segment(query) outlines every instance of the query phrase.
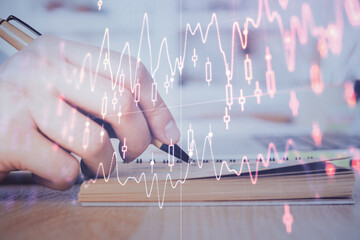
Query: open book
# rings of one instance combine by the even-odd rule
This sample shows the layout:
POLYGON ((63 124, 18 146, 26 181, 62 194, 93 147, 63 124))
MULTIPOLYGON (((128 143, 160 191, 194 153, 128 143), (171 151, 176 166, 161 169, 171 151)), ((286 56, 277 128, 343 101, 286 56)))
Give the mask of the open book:
POLYGON ((265 160, 254 158, 249 160, 245 159, 239 160, 234 158, 225 160, 221 159, 199 161, 195 167, 178 161, 172 162, 168 160, 159 161, 139 159, 131 163, 118 163, 112 177, 85 181, 82 185, 77 199, 84 205, 144 205, 148 203, 163 204, 180 202, 189 203, 233 204, 266 202, 270 203, 276 201, 295 201, 307 203, 352 203, 352 197, 355 180, 354 173, 351 167, 351 156, 328 151, 299 153, 290 152, 287 156, 281 159, 270 158, 265 160))

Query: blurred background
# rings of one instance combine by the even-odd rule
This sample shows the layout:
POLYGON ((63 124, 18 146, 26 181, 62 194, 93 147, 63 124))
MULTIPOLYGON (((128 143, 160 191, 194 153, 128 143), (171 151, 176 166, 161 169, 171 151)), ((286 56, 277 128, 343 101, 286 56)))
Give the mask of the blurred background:
MULTIPOLYGON (((328 31, 332 25, 340 21, 343 31, 339 32, 340 42, 337 46, 342 49, 336 53, 328 50, 321 52, 320 38, 312 36, 312 30, 306 29, 307 40, 303 45, 296 36, 296 41, 294 69, 290 71, 286 61, 288 54, 284 38, 280 33, 278 21, 269 21, 264 12, 257 29, 250 23, 248 29, 248 41, 246 49, 242 49, 238 34, 234 35, 234 70, 231 82, 233 91, 233 104, 230 109, 226 104, 226 90, 227 78, 224 58, 220 51, 219 36, 227 62, 231 64, 232 50, 233 24, 238 22, 242 32, 247 18, 257 19, 260 1, 238 0, 203 0, 195 1, 187 0, 177 1, 155 0, 151 1, 139 0, 103 0, 99 11, 98 0, 41 0, 37 1, 14 0, 0 2, 0 17, 5 18, 11 14, 16 16, 28 23, 40 32, 100 47, 106 27, 110 30, 110 49, 121 52, 128 41, 132 55, 137 57, 145 14, 147 14, 152 54, 151 58, 147 39, 143 39, 140 57, 144 64, 150 69, 154 68, 160 55, 159 70, 154 77, 160 93, 175 116, 183 135, 181 143, 185 147, 187 143, 186 134, 190 127, 194 130, 198 149, 202 149, 204 139, 211 131, 214 135, 214 145, 221 146, 215 150, 217 154, 231 153, 235 154, 259 150, 248 148, 249 136, 290 136, 296 134, 311 135, 315 122, 323 133, 340 132, 350 134, 359 134, 360 130, 359 107, 352 101, 355 97, 354 84, 360 77, 360 26, 352 26, 344 7, 345 1, 335 1, 321 0, 308 2, 311 12, 307 12, 306 19, 313 19, 304 25, 312 27, 318 26, 328 31), (271 54, 271 67, 275 75, 276 85, 276 93, 272 99, 268 94, 261 97, 261 104, 257 104, 257 98, 253 96, 257 80, 264 94, 266 91, 266 82, 267 62, 265 58, 267 46, 271 54), (319 93, 314 92, 311 86, 310 68, 315 62, 320 68, 324 89, 319 93), (167 39, 169 58, 173 68, 177 57, 185 56, 182 74, 177 70, 175 76, 171 72, 164 49, 159 55, 163 38, 167 39), (193 31, 199 22, 204 35, 208 26, 212 21, 213 13, 217 14, 218 32, 214 23, 210 26, 206 42, 202 41, 199 31, 192 36, 187 29, 188 23, 193 31), (247 53, 252 62, 253 78, 250 86, 246 80, 244 64, 247 53), (291 98, 291 91, 295 92, 299 103, 298 114, 294 114, 289 106, 291 98), (211 62, 212 80, 209 86, 206 80, 207 63, 211 62), (240 88, 247 97, 243 112, 239 103, 240 88), (230 120, 227 130, 224 120, 226 107, 230 120), (173 79, 167 93, 164 83, 173 79), (196 63, 191 56, 196 55, 196 63)), ((277 1, 269 0, 267 6, 278 13, 285 31, 289 31, 295 18, 300 19, 300 26, 304 17, 303 1, 277 1)), ((0 64, 16 52, 3 41, 0 45, 0 64)), ((328 40, 326 47, 330 45, 328 40)))

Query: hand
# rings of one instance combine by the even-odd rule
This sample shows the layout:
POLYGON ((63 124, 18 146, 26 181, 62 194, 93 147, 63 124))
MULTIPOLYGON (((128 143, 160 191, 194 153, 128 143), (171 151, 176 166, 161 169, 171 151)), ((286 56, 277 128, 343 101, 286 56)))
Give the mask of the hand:
POLYGON ((125 138, 128 149, 124 161, 132 161, 144 151, 150 143, 152 136, 161 141, 168 144, 177 142, 180 134, 172 115, 159 95, 154 106, 151 100, 151 77, 143 65, 135 59, 124 56, 120 66, 120 60, 121 54, 103 50, 101 60, 107 52, 111 64, 106 69, 100 59, 97 67, 100 52, 100 48, 84 45, 50 36, 41 36, 24 49, 13 56, 0 67, 0 180, 13 170, 29 170, 39 183, 55 189, 65 189, 71 186, 79 174, 79 162, 71 153, 77 154, 94 174, 97 170, 101 162, 107 175, 115 166, 110 167, 114 151, 107 132, 89 116, 95 116, 102 120, 102 100, 105 94, 108 96, 107 113, 104 120, 110 124, 116 136, 121 141, 120 149, 125 138), (112 87, 110 68, 113 72, 114 80, 118 72, 124 72, 125 78, 124 90, 120 96, 118 80, 112 87), (141 87, 141 96, 138 105, 135 104, 133 86, 135 73, 141 87), (115 91, 118 100, 115 111, 111 102, 115 91), (118 113, 120 104, 122 115, 119 123, 118 113), (86 128, 89 135, 84 134, 86 128))

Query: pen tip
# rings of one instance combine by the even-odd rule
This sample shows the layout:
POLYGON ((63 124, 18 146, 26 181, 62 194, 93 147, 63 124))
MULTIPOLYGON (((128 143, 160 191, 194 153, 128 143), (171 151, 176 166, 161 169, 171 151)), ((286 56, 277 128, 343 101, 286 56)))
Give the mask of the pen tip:
MULTIPOLYGON (((189 155, 176 144, 174 145, 173 146, 173 150, 171 154, 177 158, 185 162, 190 164, 191 165, 196 165, 196 161, 190 158, 189 155)), ((159 148, 165 152, 169 153, 169 145, 163 144, 159 148)))

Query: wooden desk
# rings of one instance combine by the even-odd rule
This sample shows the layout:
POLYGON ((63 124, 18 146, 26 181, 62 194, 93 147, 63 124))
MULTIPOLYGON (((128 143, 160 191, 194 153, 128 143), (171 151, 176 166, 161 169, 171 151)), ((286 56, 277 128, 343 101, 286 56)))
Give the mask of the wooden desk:
MULTIPOLYGON (((69 190, 63 192, 55 191, 34 184, 20 185, 0 185, 0 239, 112 239, 241 239, 360 239, 360 208, 358 202, 354 205, 297 206, 290 206, 290 211, 294 219, 292 226, 292 233, 288 234, 282 220, 285 207, 279 206, 202 207, 165 207, 161 210, 157 207, 81 207, 76 200, 80 185, 76 185, 69 190)), ((357 173, 354 199, 359 202, 360 179, 357 173)))

